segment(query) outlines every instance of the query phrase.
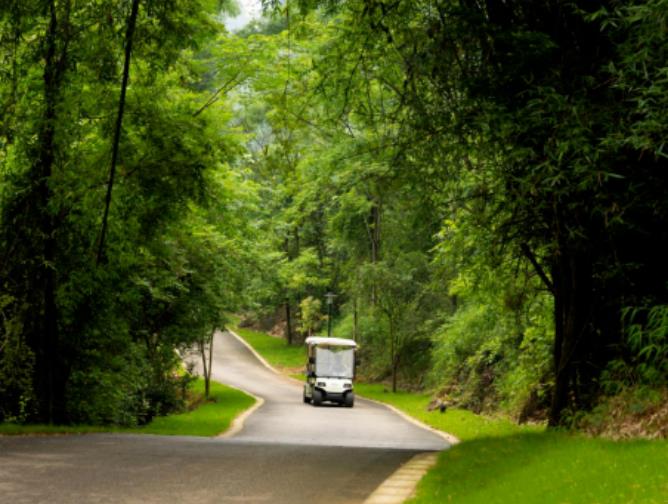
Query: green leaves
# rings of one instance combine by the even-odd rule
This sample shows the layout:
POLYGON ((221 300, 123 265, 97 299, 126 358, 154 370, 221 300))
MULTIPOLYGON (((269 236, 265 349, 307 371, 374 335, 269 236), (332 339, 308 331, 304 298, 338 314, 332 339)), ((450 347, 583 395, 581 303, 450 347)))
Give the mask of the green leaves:
MULTIPOLYGON (((0 328, 0 343, 9 340, 23 344, 21 354, 0 352, 0 368, 23 369, 20 382, 0 398, 0 417, 51 420, 44 415, 56 399, 61 421, 134 424, 179 406, 179 382, 171 374, 179 362, 174 348, 186 346, 225 322, 224 313, 240 306, 248 272, 257 261, 252 251, 255 232, 248 223, 256 202, 254 185, 229 167, 241 151, 241 131, 230 124, 232 112, 224 92, 216 94, 214 72, 225 69, 214 50, 218 42, 227 40, 217 19, 220 1, 140 1, 131 69, 106 246, 106 261, 98 268, 92 268, 98 242, 120 78, 128 3, 115 0, 97 2, 54 2, 56 26, 39 6, 23 1, 19 10, 0 10, 0 59, 8 61, 11 71, 0 74, 0 108, 13 119, 0 125, 0 250, 9 260, 2 263, 2 297, 14 300, 1 308, 10 325, 0 328), (59 62, 60 81, 45 81, 42 47, 49 47, 57 54, 48 61, 59 62), (64 398, 51 397, 48 385, 63 392, 64 398)), ((13 383, 5 372, 7 388, 13 383)))

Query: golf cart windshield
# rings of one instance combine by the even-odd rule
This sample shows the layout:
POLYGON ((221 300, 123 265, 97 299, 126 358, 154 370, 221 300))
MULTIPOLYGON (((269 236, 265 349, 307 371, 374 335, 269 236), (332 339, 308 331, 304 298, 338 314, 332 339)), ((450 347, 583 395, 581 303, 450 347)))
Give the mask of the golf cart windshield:
POLYGON ((354 349, 350 347, 324 346, 316 346, 316 373, 318 377, 352 378, 354 374, 354 349))

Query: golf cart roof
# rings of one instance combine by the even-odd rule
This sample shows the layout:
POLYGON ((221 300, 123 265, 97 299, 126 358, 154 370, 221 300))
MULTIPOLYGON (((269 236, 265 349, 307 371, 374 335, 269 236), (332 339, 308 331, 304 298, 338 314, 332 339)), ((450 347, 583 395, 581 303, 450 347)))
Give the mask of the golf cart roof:
POLYGON ((310 345, 323 345, 338 346, 355 348, 357 344, 354 340, 341 338, 329 337, 312 336, 305 339, 305 344, 310 345))

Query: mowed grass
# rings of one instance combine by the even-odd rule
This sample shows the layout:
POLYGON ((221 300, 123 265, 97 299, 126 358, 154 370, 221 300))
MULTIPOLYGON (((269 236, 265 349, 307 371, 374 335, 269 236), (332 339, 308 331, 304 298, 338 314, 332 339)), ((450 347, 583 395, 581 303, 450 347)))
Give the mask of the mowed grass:
MULTIPOLYGON (((152 422, 145 426, 125 430, 125 432, 133 432, 147 434, 200 436, 215 436, 221 434, 227 430, 236 416, 249 408, 255 403, 255 399, 241 391, 212 381, 210 385, 210 400, 200 405, 192 411, 155 418, 152 422)), ((198 379, 195 383, 197 390, 204 391, 204 379, 198 379)))
MULTIPOLYGON (((390 404, 411 416, 435 428, 459 437, 461 443, 440 454, 437 464, 420 482, 412 503, 504 504, 511 503, 562 504, 668 504, 668 441, 637 441, 615 442, 547 430, 541 425, 520 426, 508 419, 480 416, 465 410, 449 409, 444 413, 426 410, 432 397, 428 394, 401 392, 391 394, 383 384, 355 383, 355 389, 359 395, 390 404)), ((292 368, 303 365, 304 353, 301 347, 288 347, 284 341, 258 332, 241 329, 237 332, 269 362, 279 369, 292 368)))
POLYGON ((617 504, 648 503, 665 504, 668 500, 668 442, 647 441, 615 442, 551 432, 528 433, 476 439, 464 442, 441 454, 437 464, 419 483, 417 494, 411 503, 441 503, 452 502, 472 504, 518 503, 563 504, 617 504))
POLYGON ((306 359, 306 349, 302 346, 291 346, 287 344, 286 340, 269 335, 265 333, 256 331, 250 329, 233 326, 230 328, 247 342, 274 367, 281 371, 286 370, 293 370, 297 368, 304 368, 306 359))
MULTIPOLYGON (((252 406, 255 402, 254 398, 240 391, 212 381, 209 401, 201 403, 198 407, 188 412, 157 417, 145 426, 130 428, 81 425, 75 426, 35 425, 0 424, 0 434, 12 435, 29 434, 70 434, 104 432, 132 433, 166 435, 203 436, 214 436, 222 433, 227 430, 236 416, 252 406)), ((198 379, 190 386, 195 393, 203 393, 204 383, 202 379, 198 379)))
POLYGON ((616 442, 560 432, 548 431, 543 426, 520 426, 507 419, 483 417, 464 410, 449 409, 444 413, 427 410, 431 397, 427 394, 418 394, 405 392, 391 393, 382 384, 356 384, 358 394, 390 404, 430 426, 457 436, 463 442, 440 454, 437 465, 421 480, 412 503, 444 503, 451 502, 471 504, 518 503, 555 504, 668 503, 668 441, 632 441, 616 442))

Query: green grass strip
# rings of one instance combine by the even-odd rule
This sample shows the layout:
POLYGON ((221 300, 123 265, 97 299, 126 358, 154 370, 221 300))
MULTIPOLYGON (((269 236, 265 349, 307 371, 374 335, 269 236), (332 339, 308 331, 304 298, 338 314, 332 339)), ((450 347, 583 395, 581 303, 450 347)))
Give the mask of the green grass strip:
POLYGON ((284 339, 271 336, 265 333, 244 328, 232 327, 232 330, 240 336, 254 348, 259 354, 263 356, 268 363, 280 370, 291 368, 305 367, 306 355, 306 351, 303 345, 290 346, 284 339))
MULTIPOLYGON (((226 431, 236 416, 251 407, 255 402, 254 398, 236 389, 211 381, 210 401, 202 404, 192 411, 155 418, 148 425, 132 428, 82 425, 70 426, 40 425, 22 425, 7 423, 0 424, 0 434, 10 435, 29 434, 66 434, 108 432, 195 436, 216 436, 226 431)), ((203 392, 204 384, 203 379, 197 379, 191 386, 193 390, 203 392)))
POLYGON ((616 504, 645 503, 665 504, 668 495, 668 441, 647 441, 615 442, 551 432, 519 434, 466 441, 441 454, 437 464, 420 482, 413 503, 436 503, 453 502, 469 504, 533 503, 548 504, 616 504))
MULTIPOLYGON (((210 391, 210 401, 189 412, 158 417, 146 426, 124 430, 128 432, 133 432, 146 434, 204 436, 216 436, 226 431, 237 416, 255 403, 255 399, 241 391, 212 381, 210 391)), ((203 390, 204 384, 203 379, 197 379, 197 387, 203 390)))

